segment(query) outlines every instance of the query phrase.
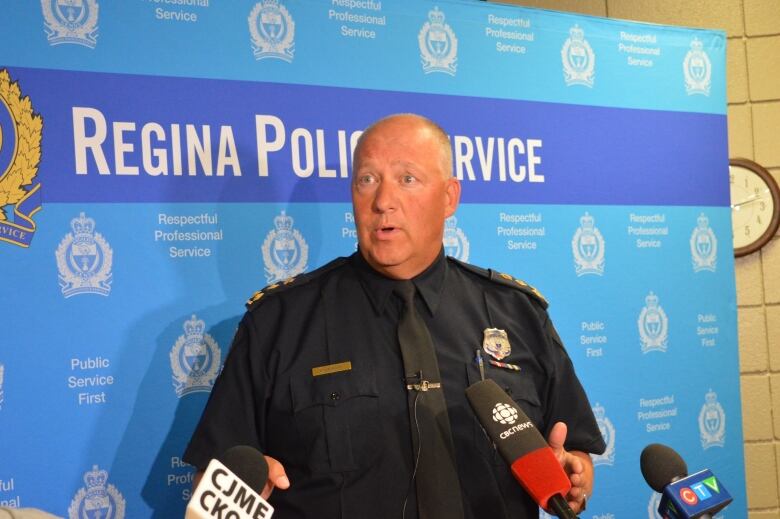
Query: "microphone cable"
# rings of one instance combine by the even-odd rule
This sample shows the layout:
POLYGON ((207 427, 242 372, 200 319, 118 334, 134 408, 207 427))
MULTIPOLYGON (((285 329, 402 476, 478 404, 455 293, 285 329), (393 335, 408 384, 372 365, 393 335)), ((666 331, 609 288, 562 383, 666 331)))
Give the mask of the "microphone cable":
MULTIPOLYGON (((417 471, 419 463, 421 451, 421 441, 419 441, 420 435, 420 430, 417 412, 417 406, 420 395, 420 391, 416 391, 415 397, 413 405, 414 425, 418 440, 417 452, 416 452, 413 470, 409 483, 406 495, 403 503, 401 519, 405 519, 405 514, 409 496, 415 483, 417 471)), ((420 377, 421 379, 421 372, 420 377)))

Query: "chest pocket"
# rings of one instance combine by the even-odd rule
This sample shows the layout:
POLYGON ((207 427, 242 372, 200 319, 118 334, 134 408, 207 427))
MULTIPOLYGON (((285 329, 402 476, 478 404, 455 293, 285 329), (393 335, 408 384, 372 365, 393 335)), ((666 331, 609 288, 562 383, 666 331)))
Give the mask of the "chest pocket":
MULTIPOLYGON (((537 389, 527 373, 504 370, 485 363, 485 378, 494 380, 518 405, 540 431, 544 431, 543 411, 537 389)), ((475 443, 482 454, 491 459, 498 466, 506 463, 498 454, 493 446, 492 442, 485 432, 478 420, 474 416, 475 430, 475 443)), ((478 367, 472 362, 466 365, 468 384, 471 385, 481 380, 478 367)))
POLYGON ((348 471, 366 467, 373 462, 379 451, 377 447, 379 435, 379 410, 377 386, 373 373, 363 373, 359 375, 352 371, 314 377, 309 373, 291 379, 291 393, 296 427, 305 444, 309 461, 309 468, 315 473, 348 471))

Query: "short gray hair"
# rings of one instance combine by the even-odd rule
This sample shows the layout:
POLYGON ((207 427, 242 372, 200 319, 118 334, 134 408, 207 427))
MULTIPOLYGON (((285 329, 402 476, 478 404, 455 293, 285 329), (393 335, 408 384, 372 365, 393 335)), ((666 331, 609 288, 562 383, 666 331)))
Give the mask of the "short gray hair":
POLYGON ((384 117, 376 121, 367 127, 358 139, 354 152, 353 163, 359 152, 364 136, 374 131, 384 123, 400 118, 413 119, 432 132, 434 138, 439 145, 442 158, 442 169, 445 177, 448 178, 453 175, 452 152, 451 144, 448 135, 437 123, 426 117, 418 114, 410 113, 396 113, 384 117))

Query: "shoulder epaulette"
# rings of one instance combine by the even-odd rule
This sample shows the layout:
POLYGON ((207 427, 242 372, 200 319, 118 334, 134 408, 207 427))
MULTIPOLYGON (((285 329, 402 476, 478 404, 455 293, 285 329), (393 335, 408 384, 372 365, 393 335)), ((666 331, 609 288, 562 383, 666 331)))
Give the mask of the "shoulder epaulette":
POLYGON ((301 286, 333 269, 342 265, 349 259, 345 257, 339 257, 332 261, 313 271, 296 276, 291 277, 284 280, 271 284, 256 292, 249 298, 245 304, 249 310, 270 293, 278 293, 292 286, 301 286))
POLYGON ((547 309, 548 303, 545 297, 534 287, 523 281, 505 273, 501 273, 492 269, 486 269, 466 263, 451 257, 448 258, 464 269, 476 274, 491 281, 504 285, 509 286, 522 291, 540 303, 543 309, 547 309))

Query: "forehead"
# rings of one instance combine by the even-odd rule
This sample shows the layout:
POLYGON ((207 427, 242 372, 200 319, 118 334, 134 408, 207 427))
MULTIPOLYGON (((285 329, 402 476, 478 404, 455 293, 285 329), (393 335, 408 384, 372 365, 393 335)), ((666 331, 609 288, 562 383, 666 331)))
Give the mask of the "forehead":
POLYGON ((395 160, 402 160, 406 157, 419 160, 431 155, 437 146, 431 130, 418 121, 412 120, 391 120, 369 129, 362 137, 355 154, 355 161, 375 157, 386 154, 395 156, 395 160))

